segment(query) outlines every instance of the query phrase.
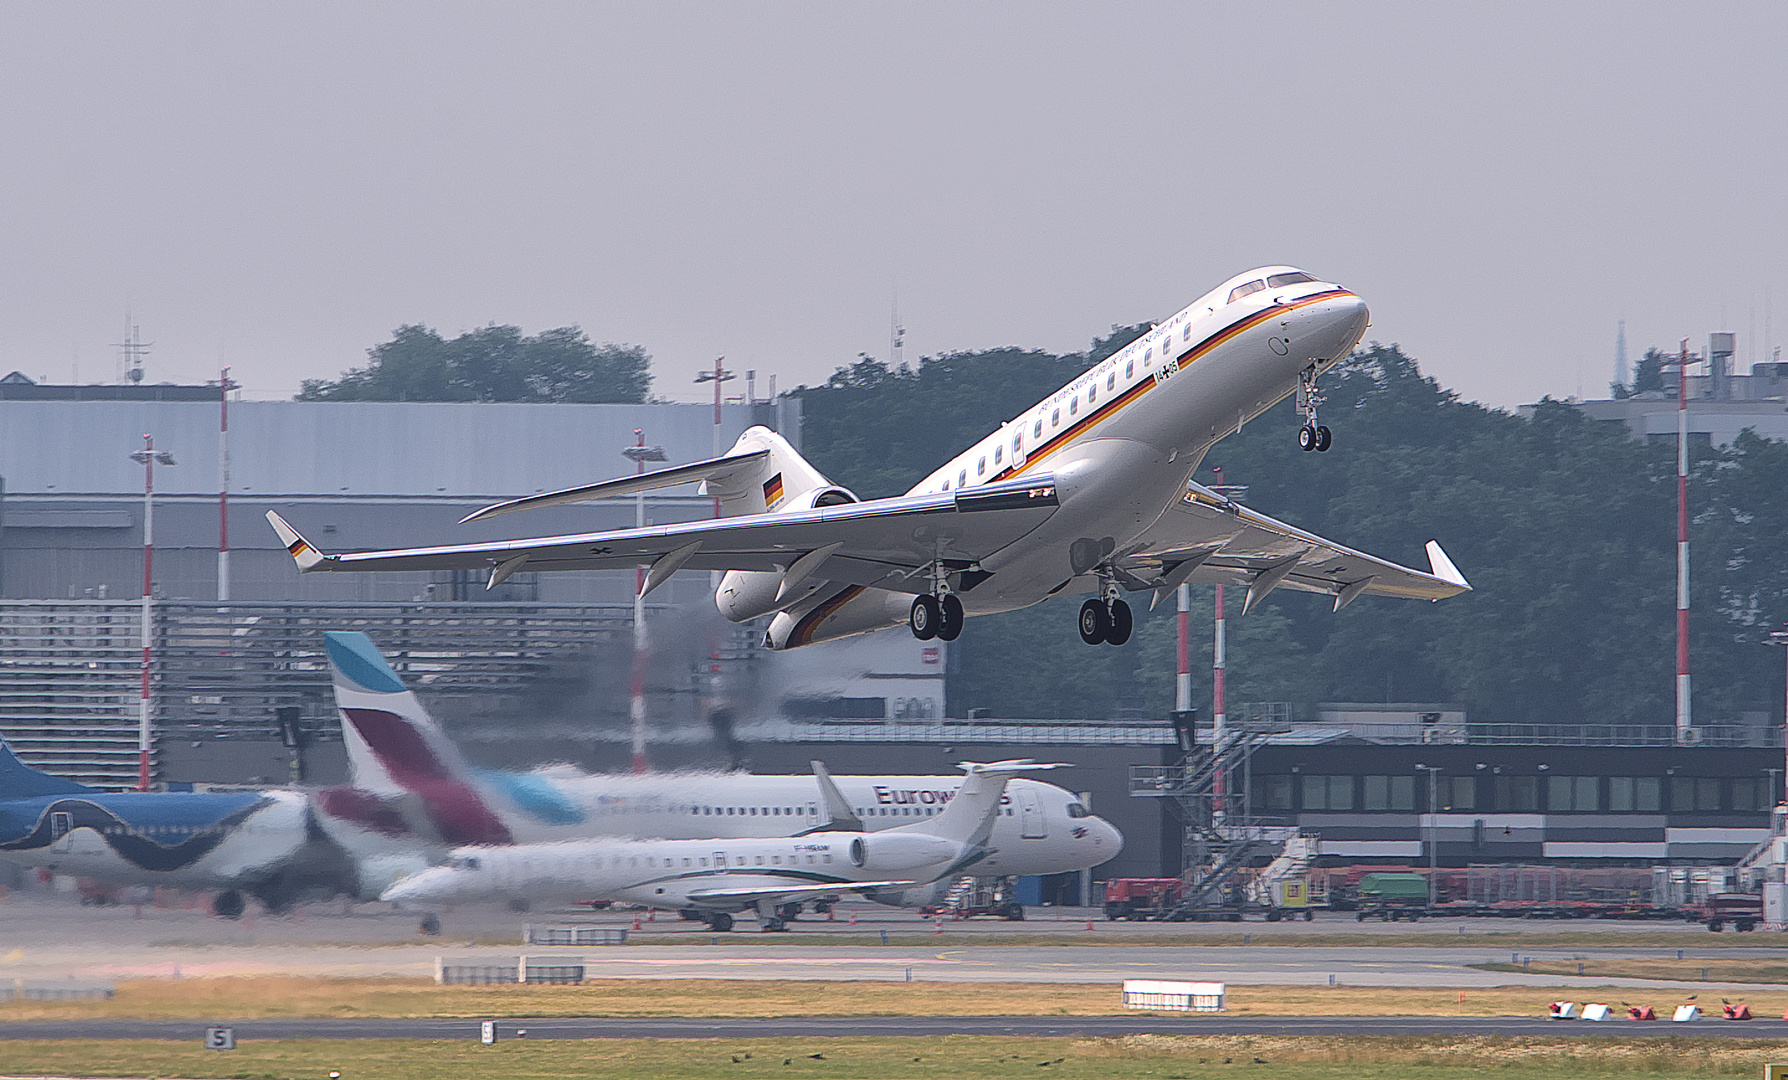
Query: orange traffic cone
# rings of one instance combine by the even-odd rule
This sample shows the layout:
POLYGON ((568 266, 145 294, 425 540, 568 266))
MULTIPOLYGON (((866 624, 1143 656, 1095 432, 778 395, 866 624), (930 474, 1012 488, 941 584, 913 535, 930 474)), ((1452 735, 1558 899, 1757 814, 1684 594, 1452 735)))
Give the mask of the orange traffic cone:
POLYGON ((848 924, 854 926, 858 924, 858 917, 856 909, 851 910, 848 924))
POLYGON ((1086 922, 1086 930, 1090 931, 1094 930, 1094 920, 1089 916, 1086 922))
POLYGON ((935 925, 934 934, 943 934, 943 921, 941 917, 936 920, 935 925))
POLYGON ((632 925, 632 930, 637 931, 642 930, 640 915, 636 912, 632 925))

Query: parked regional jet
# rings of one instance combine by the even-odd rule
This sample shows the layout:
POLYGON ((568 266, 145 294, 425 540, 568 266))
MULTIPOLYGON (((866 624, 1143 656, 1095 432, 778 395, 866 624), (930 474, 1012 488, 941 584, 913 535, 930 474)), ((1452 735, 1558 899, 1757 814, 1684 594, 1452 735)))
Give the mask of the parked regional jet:
POLYGON ((1368 308, 1358 295, 1290 266, 1267 266, 1233 277, 960 454, 902 496, 864 501, 822 475, 774 431, 754 426, 721 458, 499 503, 465 520, 698 482, 722 504, 722 518, 647 527, 486 543, 338 554, 318 551, 274 511, 267 517, 303 572, 487 569, 491 588, 516 572, 644 567, 647 592, 682 568, 727 571, 715 596, 720 611, 735 622, 772 615, 764 643, 776 650, 907 624, 918 638, 954 640, 968 616, 1028 607, 1058 593, 1094 591, 1079 611, 1078 630, 1086 643, 1124 644, 1133 624, 1124 592, 1151 592, 1157 600, 1185 581, 1246 585, 1245 612, 1278 586, 1333 596, 1336 611, 1363 594, 1438 600, 1470 589, 1436 541, 1427 543, 1428 573, 1403 567, 1268 518, 1190 480, 1208 447, 1295 392, 1303 422, 1298 437, 1303 450, 1327 451, 1332 435, 1317 419, 1319 376, 1356 346, 1368 324, 1368 308))
POLYGON ((335 896, 353 877, 339 849, 311 841, 305 796, 288 790, 253 793, 189 793, 105 792, 26 767, 0 740, 0 857, 26 866, 123 885, 146 885, 220 891, 213 903, 218 914, 233 918, 244 912, 246 891, 277 912, 306 896, 335 896))
MULTIPOLYGON (((377 896, 389 884, 444 860, 449 849, 464 845, 501 845, 608 838, 721 839, 778 838, 832 831, 894 831, 937 818, 962 781, 957 777, 884 775, 827 777, 817 764, 815 777, 734 773, 591 775, 558 768, 523 774, 474 770, 364 633, 331 631, 325 637, 350 765, 350 784, 316 793, 317 821, 323 832, 354 856, 361 896, 377 896)), ((1062 788, 1017 775, 992 825, 990 852, 976 864, 976 873, 994 876, 1044 875, 1089 869, 1114 857, 1122 850, 1123 835, 1062 788)), ((931 896, 890 891, 876 897, 887 903, 923 903, 931 896)))
POLYGON ((804 900, 912 887, 959 874, 993 855, 991 836, 1002 811, 1007 780, 1021 773, 1059 767, 1027 761, 961 764, 967 775, 958 793, 934 816, 880 832, 823 831, 776 839, 602 840, 457 849, 451 862, 395 883, 381 897, 416 909, 477 900, 570 901, 611 900, 687 911, 720 932, 732 929, 734 912, 753 907, 764 931, 782 931, 804 900))

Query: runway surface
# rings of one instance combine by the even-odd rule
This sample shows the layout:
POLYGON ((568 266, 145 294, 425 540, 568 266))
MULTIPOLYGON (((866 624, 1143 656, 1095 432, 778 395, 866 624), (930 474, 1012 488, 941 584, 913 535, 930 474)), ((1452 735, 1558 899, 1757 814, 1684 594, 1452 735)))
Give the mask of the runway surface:
MULTIPOLYGON (((875 1017, 743 1019, 506 1019, 499 1023, 499 1038, 556 1039, 626 1038, 759 1040, 768 1038, 931 1037, 956 1034, 1049 1037, 1086 1037, 1143 1034, 1207 1035, 1452 1036, 1529 1036, 1631 1040, 1675 1036, 1769 1038, 1788 1040, 1788 1021, 1701 1021, 1692 1023, 1558 1022, 1514 1018, 1326 1017, 1243 1018, 1178 1014, 1082 1017, 875 1017)), ((261 1039, 478 1039, 481 1025, 478 1019, 281 1019, 231 1023, 238 1041, 261 1039)), ((0 1023, 0 1039, 156 1039, 199 1042, 207 1025, 201 1022, 110 1020, 0 1023)))
MULTIPOLYGON (((1623 944, 1620 929, 1599 929, 1590 945, 1536 945, 1547 931, 1580 933, 1585 923, 1519 924, 1523 945, 1498 942, 1511 928, 1500 920, 1480 920, 1462 937, 1459 923, 1401 928, 1383 944, 1318 945, 1316 934, 1358 934, 1361 925, 1345 915, 1325 916, 1312 923, 1184 924, 1094 922, 1088 931, 1085 912, 1050 911, 1025 923, 949 922, 943 935, 926 933, 936 924, 902 911, 864 906, 860 925, 803 918, 788 935, 759 935, 748 920, 729 935, 671 918, 645 924, 624 946, 559 950, 528 945, 528 954, 562 953, 583 958, 591 978, 997 982, 1115 983, 1127 978, 1169 978, 1246 985, 1332 985, 1401 987, 1604 986, 1739 993, 1788 987, 1699 981, 1663 981, 1484 971, 1471 965, 1639 957, 1719 960, 1780 955, 1777 935, 1745 935, 1746 945, 1639 923, 1641 931, 1665 930, 1674 947, 1623 944), (894 944, 866 944, 885 930, 894 944)), ((289 974, 293 975, 430 978, 437 956, 486 964, 514 963, 523 924, 631 926, 633 915, 584 911, 517 914, 496 908, 466 908, 446 914, 447 935, 419 938, 414 917, 377 905, 316 905, 280 919, 263 916, 233 922, 185 908, 82 908, 65 896, 14 894, 0 906, 0 979, 90 985, 130 978, 289 974)))

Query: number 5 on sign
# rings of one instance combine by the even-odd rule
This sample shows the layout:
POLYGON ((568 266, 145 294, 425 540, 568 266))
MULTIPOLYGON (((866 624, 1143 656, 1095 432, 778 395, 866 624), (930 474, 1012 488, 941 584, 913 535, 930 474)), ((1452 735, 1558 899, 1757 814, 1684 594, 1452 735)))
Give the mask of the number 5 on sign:
POLYGON ((204 1041, 206 1048, 216 1050, 232 1050, 236 1048, 235 1038, 233 1028, 225 1027, 213 1027, 206 1029, 204 1041))

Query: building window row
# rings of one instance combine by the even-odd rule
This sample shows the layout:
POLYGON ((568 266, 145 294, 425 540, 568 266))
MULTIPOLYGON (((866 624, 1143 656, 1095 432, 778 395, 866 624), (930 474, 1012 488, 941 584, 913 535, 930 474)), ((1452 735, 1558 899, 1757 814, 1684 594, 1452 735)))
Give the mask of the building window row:
MULTIPOLYGON (((1774 804, 1773 791, 1767 778, 1655 776, 1483 775, 1434 777, 1435 808, 1441 812, 1568 813, 1765 812, 1774 804)), ((1415 812, 1428 810, 1428 785, 1426 776, 1402 774, 1357 776, 1302 773, 1290 775, 1254 775, 1250 797, 1256 812, 1323 811, 1415 812)))

